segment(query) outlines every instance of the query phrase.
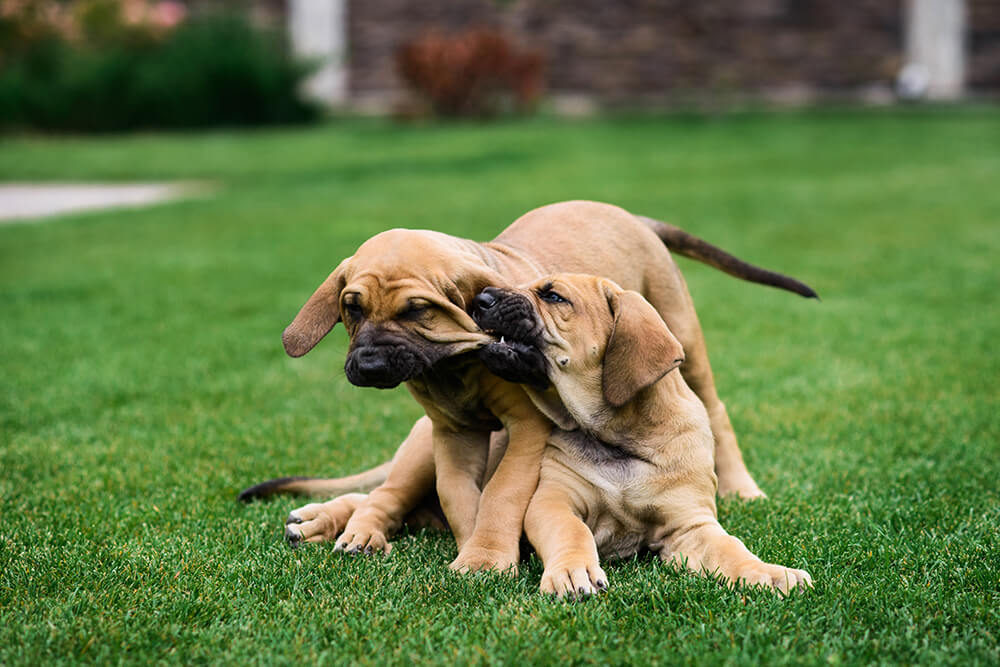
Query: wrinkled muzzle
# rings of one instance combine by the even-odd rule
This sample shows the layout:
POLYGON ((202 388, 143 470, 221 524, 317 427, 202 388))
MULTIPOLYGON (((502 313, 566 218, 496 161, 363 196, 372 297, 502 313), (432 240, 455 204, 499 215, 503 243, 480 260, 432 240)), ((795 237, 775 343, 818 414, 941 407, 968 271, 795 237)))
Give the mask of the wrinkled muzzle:
POLYGON ((410 343, 399 337, 386 333, 361 336, 353 342, 345 363, 346 376, 352 384, 363 387, 392 388, 425 372, 430 366, 430 361, 410 343))

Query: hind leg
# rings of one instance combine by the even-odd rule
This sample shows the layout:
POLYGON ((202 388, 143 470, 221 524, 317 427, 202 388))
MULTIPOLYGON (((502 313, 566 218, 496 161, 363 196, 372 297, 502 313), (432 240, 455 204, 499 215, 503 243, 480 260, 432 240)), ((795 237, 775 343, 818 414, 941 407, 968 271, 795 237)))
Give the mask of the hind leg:
MULTIPOLYGON (((286 521, 285 538, 291 547, 297 547, 303 542, 324 542, 334 540, 344 529, 356 510, 367 498, 367 494, 351 493, 337 497, 329 502, 308 504, 292 511, 286 521)), ((411 529, 428 528, 447 531, 448 527, 435 494, 428 494, 405 518, 403 523, 411 529)))
POLYGON ((658 495, 659 509, 664 521, 653 534, 654 542, 659 542, 661 559, 699 574, 720 577, 728 585, 764 586, 784 595, 797 588, 806 588, 812 586, 812 579, 806 571, 764 562, 749 550, 742 541, 726 532, 717 520, 714 486, 710 469, 706 462, 680 471, 679 480, 658 495))
POLYGON ((645 295, 680 341, 685 351, 685 361, 680 369, 684 379, 701 400, 707 409, 715 442, 715 469, 718 480, 718 495, 723 496, 735 494, 746 500, 766 497, 753 479, 745 466, 738 442, 724 405, 717 395, 703 334, 686 284, 678 268, 671 263, 670 267, 663 267, 653 276, 647 276, 647 289, 645 295))
POLYGON ((812 587, 812 578, 807 571, 765 562, 751 552, 741 540, 728 534, 715 520, 691 527, 680 529, 667 541, 660 557, 677 565, 686 564, 687 568, 698 574, 721 577, 728 585, 757 586, 771 589, 785 596, 797 589, 801 590, 812 587))
POLYGON ((389 539, 402 524, 407 514, 416 507, 423 498, 434 490, 435 472, 433 450, 432 423, 426 416, 417 421, 395 456, 386 481, 370 493, 357 507, 351 515, 336 542, 335 549, 355 553, 389 553, 389 539))
POLYGON ((736 436, 729 419, 725 406, 717 394, 707 356, 702 343, 701 354, 693 356, 687 352, 685 364, 681 368, 682 374, 689 385, 702 401, 709 415, 711 428, 715 442, 715 469, 718 480, 718 495, 723 496, 735 494, 746 500, 767 497, 753 479, 745 465, 736 436))

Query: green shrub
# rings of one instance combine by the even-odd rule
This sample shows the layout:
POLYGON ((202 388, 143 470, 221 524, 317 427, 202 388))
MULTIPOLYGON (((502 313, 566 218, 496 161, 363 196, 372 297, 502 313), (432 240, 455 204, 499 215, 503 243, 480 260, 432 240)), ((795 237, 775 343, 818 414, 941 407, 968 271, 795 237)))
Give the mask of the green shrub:
POLYGON ((254 28, 238 15, 193 16, 160 37, 135 30, 104 41, 98 46, 49 35, 0 60, 0 127, 30 127, 47 130, 110 131, 149 128, 186 128, 226 125, 250 125, 305 122, 317 118, 320 109, 300 97, 299 86, 309 68, 288 58, 278 37, 254 28))

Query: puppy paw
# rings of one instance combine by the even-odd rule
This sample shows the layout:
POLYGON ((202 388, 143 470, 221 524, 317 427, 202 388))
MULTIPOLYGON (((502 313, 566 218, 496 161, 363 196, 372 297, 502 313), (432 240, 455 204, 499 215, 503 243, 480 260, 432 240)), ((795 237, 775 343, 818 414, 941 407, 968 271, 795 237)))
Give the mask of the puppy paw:
POLYGON ((748 564, 740 569, 735 579, 736 583, 745 586, 758 586, 770 589, 784 596, 795 590, 802 590, 812 587, 812 579, 808 572, 803 570, 788 568, 778 565, 761 562, 748 564))
POLYGON ((767 498, 767 496, 747 473, 743 472, 742 474, 730 474, 726 475, 720 474, 718 478, 718 487, 717 492, 719 497, 736 496, 743 500, 747 501, 767 498))
POLYGON ((546 567, 543 573, 540 586, 541 592, 573 600, 580 601, 604 591, 608 588, 608 579, 606 573, 595 563, 588 563, 582 560, 577 562, 565 562, 546 567))
POLYGON ((347 523, 353 513, 355 505, 347 500, 339 498, 325 503, 312 503, 296 509, 291 512, 286 520, 284 536, 289 545, 294 548, 305 542, 318 542, 333 541, 347 523))
POLYGON ((349 527, 337 540, 334 551, 342 551, 351 555, 367 555, 380 554, 387 555, 391 552, 392 546, 385 534, 381 530, 349 527))
POLYGON ((512 552, 477 546, 468 542, 460 551, 458 557, 448 566, 452 570, 464 574, 487 570, 497 571, 512 576, 517 576, 517 564, 519 560, 519 555, 517 551, 512 552))

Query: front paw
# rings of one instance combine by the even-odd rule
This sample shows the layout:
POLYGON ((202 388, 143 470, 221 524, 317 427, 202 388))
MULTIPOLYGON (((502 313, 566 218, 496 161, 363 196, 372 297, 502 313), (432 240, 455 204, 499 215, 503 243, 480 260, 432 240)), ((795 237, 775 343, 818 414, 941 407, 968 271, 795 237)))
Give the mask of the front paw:
POLYGON ((720 498, 730 496, 735 496, 742 500, 747 501, 762 499, 766 499, 767 495, 762 491, 748 473, 744 471, 740 473, 735 473, 719 474, 718 481, 717 493, 720 498))
POLYGON ((512 576, 516 576, 519 553, 515 551, 511 552, 485 547, 481 547, 470 543, 465 545, 460 551, 459 556, 448 566, 452 570, 464 574, 487 570, 497 571, 512 576))
POLYGON ((383 531, 375 527, 367 527, 363 525, 354 526, 349 523, 344 532, 337 540, 334 550, 341 551, 353 555, 368 555, 379 554, 388 555, 393 547, 383 531))
POLYGON ((741 567, 736 578, 736 583, 746 586, 759 586, 771 589, 785 596, 795 589, 801 590, 812 587, 812 579, 808 572, 803 570, 788 568, 782 566, 758 561, 741 567))
POLYGON ((601 567, 595 562, 591 563, 581 560, 574 562, 558 563, 552 566, 546 566, 541 580, 540 591, 546 593, 575 600, 582 600, 606 590, 608 586, 608 577, 601 567))

